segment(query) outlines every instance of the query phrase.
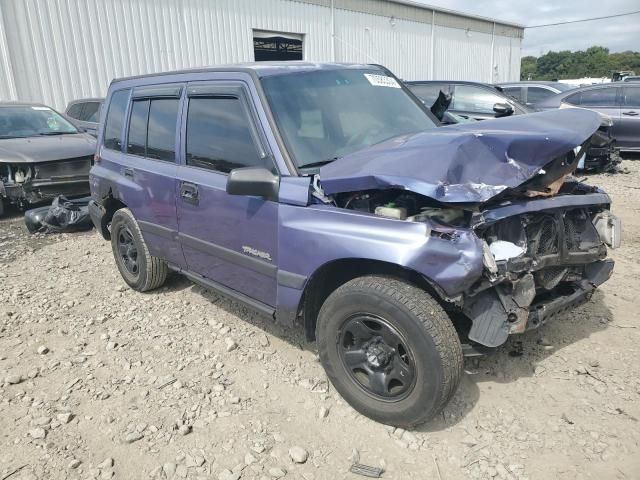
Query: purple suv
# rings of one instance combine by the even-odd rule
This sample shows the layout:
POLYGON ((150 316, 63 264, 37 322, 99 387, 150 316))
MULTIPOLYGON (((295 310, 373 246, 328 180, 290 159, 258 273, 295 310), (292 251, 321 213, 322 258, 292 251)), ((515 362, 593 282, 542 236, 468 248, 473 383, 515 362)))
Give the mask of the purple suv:
POLYGON ((607 248, 620 245, 620 223, 610 212, 610 199, 602 190, 576 181, 570 175, 601 121, 597 113, 573 109, 540 113, 479 123, 441 127, 424 105, 390 72, 381 66, 294 63, 265 63, 168 73, 116 80, 111 84, 103 111, 95 166, 91 169, 91 214, 96 227, 111 241, 115 260, 126 283, 139 292, 161 287, 169 271, 179 272, 198 283, 236 299, 289 326, 302 325, 310 341, 315 339, 325 371, 341 395, 359 412, 387 424, 410 426, 433 418, 453 396, 462 374, 463 351, 477 352, 479 346, 498 347, 511 335, 540 327, 551 318, 589 299, 594 289, 610 277, 614 262, 607 258, 607 248))

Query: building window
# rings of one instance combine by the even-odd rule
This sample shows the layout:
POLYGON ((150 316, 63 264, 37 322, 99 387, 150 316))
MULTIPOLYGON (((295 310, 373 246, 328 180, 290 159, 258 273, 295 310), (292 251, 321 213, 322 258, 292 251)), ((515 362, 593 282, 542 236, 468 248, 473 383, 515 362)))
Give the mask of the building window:
POLYGON ((255 61, 291 61, 303 59, 303 35, 277 32, 273 32, 253 31, 254 55, 255 61))

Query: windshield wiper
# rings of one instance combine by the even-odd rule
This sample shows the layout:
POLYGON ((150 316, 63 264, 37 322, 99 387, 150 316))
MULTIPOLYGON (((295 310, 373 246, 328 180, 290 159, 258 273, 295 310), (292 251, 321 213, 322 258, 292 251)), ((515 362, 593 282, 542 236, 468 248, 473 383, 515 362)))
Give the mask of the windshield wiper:
POLYGON ((310 168, 319 167, 330 163, 341 158, 341 157, 337 156, 332 158, 306 164, 300 166, 299 168, 310 168))
POLYGON ((58 135, 73 134, 77 132, 66 132, 52 131, 50 132, 39 132, 38 135, 41 136, 54 136, 58 135))

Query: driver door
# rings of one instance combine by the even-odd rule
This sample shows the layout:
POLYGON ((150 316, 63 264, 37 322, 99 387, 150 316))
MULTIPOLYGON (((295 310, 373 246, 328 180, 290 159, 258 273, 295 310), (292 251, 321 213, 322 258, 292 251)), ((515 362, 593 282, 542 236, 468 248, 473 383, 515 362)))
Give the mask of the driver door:
POLYGON ((228 175, 231 169, 260 166, 275 170, 257 123, 253 108, 241 82, 226 83, 189 83, 183 115, 183 160, 178 168, 178 219, 179 237, 189 271, 258 301, 262 304, 273 307, 276 302, 278 203, 258 197, 227 194, 226 189, 228 175))

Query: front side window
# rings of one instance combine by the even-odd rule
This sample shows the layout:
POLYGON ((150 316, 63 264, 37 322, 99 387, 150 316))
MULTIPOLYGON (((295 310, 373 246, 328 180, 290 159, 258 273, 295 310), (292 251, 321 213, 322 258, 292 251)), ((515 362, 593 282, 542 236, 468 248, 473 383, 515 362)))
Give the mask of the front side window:
POLYGON ((623 95, 623 107, 631 107, 640 108, 640 86, 635 87, 625 87, 623 95))
POLYGON ((616 97, 617 89, 613 86, 608 88, 601 88, 583 91, 570 96, 565 100, 571 104, 587 107, 595 107, 616 106, 616 97))
POLYGON ((261 166, 265 166, 265 160, 260 156, 252 135, 250 118, 241 100, 236 97, 224 96, 226 97, 192 97, 189 101, 187 120, 186 145, 186 165, 227 173, 236 168, 261 166))
POLYGON ((408 85, 409 89, 429 107, 431 107, 438 97, 441 91, 447 94, 449 93, 449 85, 444 83, 443 84, 435 83, 429 84, 412 84, 408 85))
POLYGON ((154 159, 175 162, 175 140, 179 101, 178 99, 146 99, 134 101, 132 105, 129 126, 127 145, 127 153, 154 159))
POLYGON ((122 150, 121 137, 125 114, 128 103, 130 91, 129 89, 114 91, 111 100, 105 123, 104 142, 105 148, 116 150, 122 150))
POLYGON ((48 107, 35 105, 16 105, 0 107, 0 138, 22 138, 40 136, 72 134, 78 133, 78 130, 67 120, 64 117, 48 107))
POLYGON ((84 104, 84 108, 82 112, 82 120, 90 122, 99 122, 100 102, 88 102, 84 104))
POLYGON ((522 101, 522 89, 519 87, 502 87, 502 91, 507 95, 519 101, 522 101))
POLYGON ((289 151, 298 167, 308 172, 347 154, 366 148, 394 137, 436 128, 436 124, 415 99, 406 93, 395 79, 378 69, 341 69, 291 73, 265 77, 261 81, 271 108, 289 151))
POLYGON ((456 85, 454 91, 452 103, 450 107, 451 110, 489 114, 494 115, 493 107, 497 103, 506 103, 506 99, 486 89, 468 85, 456 85))
POLYGON ((527 98, 527 103, 531 104, 535 104, 540 102, 554 95, 553 91, 544 88, 538 87, 528 87, 527 98))
POLYGON ((81 119, 81 113, 83 105, 81 103, 77 103, 72 105, 67 109, 66 115, 74 119, 79 120, 81 119))

